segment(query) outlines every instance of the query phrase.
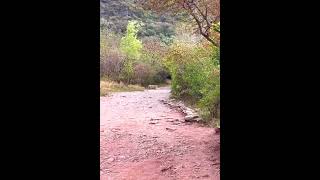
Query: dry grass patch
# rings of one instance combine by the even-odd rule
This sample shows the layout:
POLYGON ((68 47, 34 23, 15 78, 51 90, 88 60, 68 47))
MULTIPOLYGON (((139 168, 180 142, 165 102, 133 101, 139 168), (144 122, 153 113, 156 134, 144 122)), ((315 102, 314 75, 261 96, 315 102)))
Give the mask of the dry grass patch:
POLYGON ((109 94, 111 92, 120 92, 137 91, 143 91, 144 89, 144 88, 138 85, 126 85, 122 83, 118 83, 111 81, 105 80, 101 80, 100 83, 100 96, 104 96, 109 94))

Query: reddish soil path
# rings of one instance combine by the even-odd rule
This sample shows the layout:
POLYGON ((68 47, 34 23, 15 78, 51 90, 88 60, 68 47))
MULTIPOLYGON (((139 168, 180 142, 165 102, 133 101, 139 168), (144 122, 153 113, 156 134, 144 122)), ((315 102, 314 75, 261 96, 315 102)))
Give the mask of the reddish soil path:
POLYGON ((100 103, 100 180, 172 180, 209 179, 216 180, 220 179, 220 136, 215 134, 213 128, 203 127, 198 124, 188 124, 183 121, 183 115, 163 104, 158 100, 164 100, 168 98, 170 94, 170 88, 160 88, 156 90, 146 90, 142 92, 127 92, 115 93, 108 97, 101 97, 100 103))

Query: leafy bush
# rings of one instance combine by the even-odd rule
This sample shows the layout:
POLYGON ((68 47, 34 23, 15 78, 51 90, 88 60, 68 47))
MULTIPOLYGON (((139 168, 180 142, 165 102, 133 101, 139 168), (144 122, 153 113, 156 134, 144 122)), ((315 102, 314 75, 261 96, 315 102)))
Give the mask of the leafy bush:
POLYGON ((105 76, 109 78, 109 79, 118 80, 119 74, 121 71, 123 67, 125 58, 123 54, 121 52, 119 48, 119 43, 118 43, 120 40, 119 36, 116 35, 110 32, 105 30, 101 30, 100 33, 100 76, 103 77, 105 76))
POLYGON ((148 85, 152 78, 155 74, 155 72, 152 68, 151 65, 144 63, 140 63, 136 65, 135 64, 134 73, 134 77, 135 83, 140 84, 144 86, 148 85))
POLYGON ((143 46, 144 44, 143 51, 143 55, 141 59, 141 63, 146 64, 148 64, 150 68, 151 66, 150 73, 151 77, 145 80, 147 81, 143 83, 146 85, 149 84, 159 84, 165 82, 165 81, 169 75, 168 71, 164 65, 163 60, 164 57, 167 52, 167 46, 163 43, 161 42, 159 38, 153 38, 155 37, 147 38, 143 39, 143 46))
POLYGON ((220 96, 220 78, 219 55, 219 48, 203 43, 193 43, 181 41, 176 41, 170 48, 169 52, 165 59, 166 65, 170 71, 172 79, 172 90, 173 96, 186 100, 200 108, 204 119, 208 119, 219 118, 220 96))

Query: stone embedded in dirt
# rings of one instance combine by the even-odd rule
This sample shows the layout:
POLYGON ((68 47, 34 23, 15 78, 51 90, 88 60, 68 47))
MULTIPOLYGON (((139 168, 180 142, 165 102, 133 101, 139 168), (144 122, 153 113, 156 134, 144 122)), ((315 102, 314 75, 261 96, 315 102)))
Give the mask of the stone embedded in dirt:
POLYGON ((215 134, 219 134, 220 132, 220 128, 216 128, 214 129, 215 133, 215 134))
POLYGON ((149 122, 149 124, 158 124, 158 122, 149 122))
POLYGON ((218 162, 210 164, 213 166, 216 165, 220 165, 220 162, 218 162))
POLYGON ((148 89, 157 89, 158 87, 158 85, 148 85, 148 89))
POLYGON ((166 130, 171 131, 175 131, 177 129, 166 128, 166 130))
POLYGON ((139 158, 136 157, 131 160, 133 162, 139 162, 139 158))
POLYGON ((115 128, 110 130, 113 132, 116 132, 120 130, 119 128, 115 128))
POLYGON ((197 117, 193 116, 192 116, 188 115, 190 116, 185 116, 184 120, 185 118, 185 121, 190 122, 192 121, 197 117))
POLYGON ((173 121, 174 118, 167 117, 163 119, 169 119, 167 120, 172 119, 173 121))
POLYGON ((178 122, 174 122, 171 124, 176 125, 180 125, 182 123, 178 122))
POLYGON ((151 106, 147 108, 152 108, 152 106, 151 106))
POLYGON ((159 120, 161 120, 156 118, 151 118, 150 121, 159 120))
POLYGON ((112 158, 110 158, 106 161, 110 163, 113 162, 115 159, 111 157, 112 158))
POLYGON ((199 115, 198 115, 194 113, 195 114, 190 114, 195 118, 199 118, 199 115))
POLYGON ((186 115, 185 120, 187 122, 198 122, 202 120, 197 113, 198 112, 190 108, 185 106, 183 102, 180 101, 176 102, 174 100, 170 100, 168 101, 161 101, 162 103, 167 104, 168 104, 171 109, 179 109, 177 110, 181 112, 186 115))
POLYGON ((119 156, 119 159, 125 159, 125 156, 119 156))
POLYGON ((171 166, 165 167, 161 169, 161 172, 164 172, 172 168, 172 164, 171 166))

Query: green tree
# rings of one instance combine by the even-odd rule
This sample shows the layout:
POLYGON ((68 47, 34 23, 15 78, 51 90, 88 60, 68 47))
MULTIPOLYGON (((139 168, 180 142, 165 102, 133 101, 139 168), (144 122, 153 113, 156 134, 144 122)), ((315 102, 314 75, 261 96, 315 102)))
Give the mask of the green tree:
POLYGON ((139 59, 141 55, 142 46, 142 42, 138 39, 137 38, 137 34, 140 29, 141 25, 139 22, 135 21, 129 21, 128 25, 127 26, 127 30, 126 34, 121 40, 120 47, 123 52, 128 58, 133 59, 139 59))
POLYGON ((134 74, 134 69, 133 62, 141 57, 142 43, 137 37, 137 34, 141 26, 140 22, 134 21, 129 21, 128 25, 127 26, 127 31, 125 36, 121 38, 120 47, 121 51, 126 55, 126 59, 124 63, 123 73, 123 78, 126 79, 127 83, 129 84, 134 74))

